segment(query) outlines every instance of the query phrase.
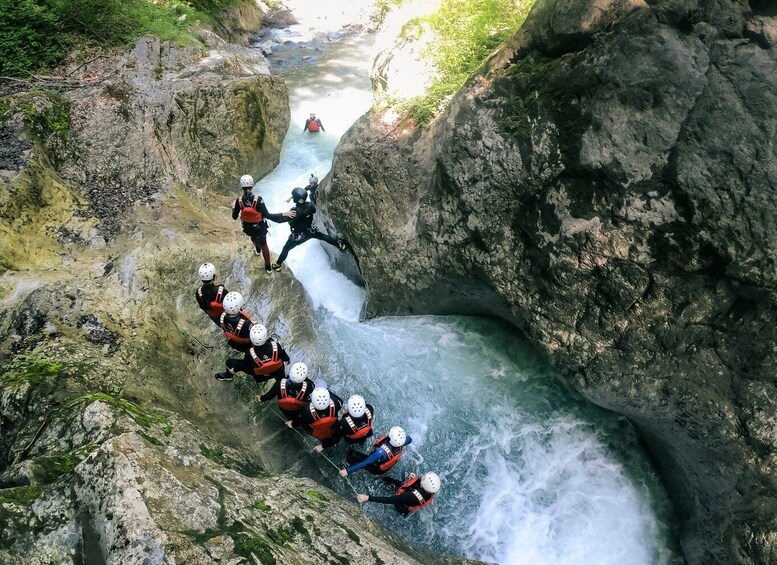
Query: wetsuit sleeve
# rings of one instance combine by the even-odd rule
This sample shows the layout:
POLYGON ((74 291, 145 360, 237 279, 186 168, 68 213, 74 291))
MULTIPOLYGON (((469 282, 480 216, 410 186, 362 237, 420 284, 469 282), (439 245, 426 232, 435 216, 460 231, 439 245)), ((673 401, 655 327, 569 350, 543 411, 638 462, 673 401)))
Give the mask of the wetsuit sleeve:
POLYGON ((317 122, 319 126, 322 131, 325 131, 325 129, 320 119, 316 119, 317 122))
POLYGON ((408 435, 406 437, 405 444, 404 442, 403 446, 406 446, 412 443, 412 438, 408 435))
POLYGON ((279 354, 280 358, 284 363, 288 363, 290 362, 290 358, 288 354, 283 347, 279 345, 279 354))
POLYGON ((236 199, 233 206, 232 215, 233 220, 236 220, 240 214, 239 199, 236 199))
POLYGON ((199 290, 195 292, 195 298, 197 302, 200 309, 205 310, 205 306, 203 305, 204 295, 201 298, 200 294, 199 290))
POLYGON ((303 129, 303 132, 307 130, 308 130, 309 126, 311 122, 312 121, 308 118, 306 121, 305 125, 303 129))
POLYGON ((351 474, 371 464, 375 463, 379 463, 385 461, 387 457, 384 451, 379 448, 363 461, 352 466, 346 468, 346 471, 351 474))
POLYGON ((259 210, 263 217, 277 223, 280 223, 284 221, 282 214, 278 214, 270 213, 267 208, 263 200, 260 200, 259 205, 259 210))
POLYGON ((260 396, 260 401, 264 402, 274 398, 278 397, 280 393, 280 379, 276 379, 273 385, 269 391, 260 396))
POLYGON ((402 494, 384 497, 369 495, 369 502, 374 502, 384 504, 395 504, 407 506, 412 506, 418 504, 417 498, 410 492, 406 492, 402 494))

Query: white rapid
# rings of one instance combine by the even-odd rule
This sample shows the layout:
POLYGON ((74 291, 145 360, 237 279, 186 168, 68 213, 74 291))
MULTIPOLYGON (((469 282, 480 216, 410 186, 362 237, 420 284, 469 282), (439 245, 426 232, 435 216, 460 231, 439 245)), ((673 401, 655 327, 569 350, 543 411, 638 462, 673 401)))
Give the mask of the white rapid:
MULTIPOLYGON (((473 317, 397 317, 358 322, 366 292, 333 268, 323 243, 311 241, 293 250, 286 264, 310 294, 318 323, 318 363, 331 369, 323 377, 341 397, 360 392, 376 407, 378 432, 402 424, 414 440, 401 465, 403 472, 435 470, 442 476, 443 489, 432 506, 404 520, 388 506, 367 503, 362 510, 410 540, 439 551, 505 564, 646 564, 683 562, 676 549, 676 527, 670 505, 628 421, 575 397, 562 384, 554 370, 506 323, 473 317)), ((370 105, 369 52, 363 40, 328 45, 317 64, 298 66, 283 73, 290 88, 292 122, 278 167, 256 187, 273 212, 289 208, 285 201, 294 186, 304 186, 311 172, 322 178, 330 168, 334 148, 341 135, 370 105), (326 134, 301 134, 308 112, 315 111, 324 123, 326 134)), ((364 472, 351 477, 355 487, 362 492, 390 494, 385 485, 364 472)), ((286 226, 273 226, 269 240, 272 252, 279 253, 288 234, 286 226)), ((330 458, 341 462, 346 447, 332 448, 330 458)), ((292 27, 287 37, 299 40, 306 31, 292 27)), ((347 483, 338 479, 342 495, 354 497, 347 483)))

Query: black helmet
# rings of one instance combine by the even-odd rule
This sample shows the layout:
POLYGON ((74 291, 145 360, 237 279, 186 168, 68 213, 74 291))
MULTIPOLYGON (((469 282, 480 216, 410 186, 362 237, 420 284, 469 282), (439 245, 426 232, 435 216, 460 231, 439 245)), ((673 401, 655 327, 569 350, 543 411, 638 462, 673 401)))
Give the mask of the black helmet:
POLYGON ((298 204, 304 203, 307 198, 307 192, 304 188, 297 187, 293 189, 292 194, 293 201, 298 204))

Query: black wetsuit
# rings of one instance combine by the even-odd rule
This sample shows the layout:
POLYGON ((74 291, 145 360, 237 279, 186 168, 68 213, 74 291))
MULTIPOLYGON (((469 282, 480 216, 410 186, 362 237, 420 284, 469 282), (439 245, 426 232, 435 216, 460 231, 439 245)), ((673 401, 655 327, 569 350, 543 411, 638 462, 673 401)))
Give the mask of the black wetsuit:
MULTIPOLYGON (((258 358, 265 362, 270 360, 273 352, 272 347, 273 339, 269 339, 262 346, 252 346, 247 350, 243 359, 227 359, 226 364, 227 368, 234 372, 243 372, 253 377, 256 383, 261 383, 271 379, 282 379, 285 375, 285 370, 284 365, 271 374, 267 375, 255 375, 254 368, 258 366, 250 350, 253 349, 258 358)), ((278 347, 278 353, 279 357, 284 363, 288 363, 291 359, 280 343, 276 342, 278 347)))
MULTIPOLYGON (((311 429, 311 426, 315 421, 310 413, 309 404, 306 404, 294 417, 292 421, 292 426, 296 428, 301 427, 310 433, 311 429)), ((343 403, 342 399, 330 391, 330 399, 334 402, 336 415, 341 410, 343 403)), ((338 442, 336 441, 332 442, 336 436, 335 433, 333 436, 322 441, 322 444, 325 448, 338 442)), ((328 413, 329 409, 328 408, 323 411, 317 411, 320 417, 328 413)))
MULTIPOLYGON (((221 299, 223 302, 223 299, 229 291, 222 285, 216 285, 212 282, 205 282, 199 290, 195 291, 195 298, 200 308, 206 313, 211 304, 216 298, 219 288, 223 288, 221 299)), ((216 325, 219 325, 220 314, 216 316, 208 315, 216 325)))
MULTIPOLYGON (((369 495, 368 501, 385 504, 393 504, 396 511, 403 516, 407 516, 410 512, 409 508, 415 506, 419 506, 419 499, 413 494, 412 489, 409 489, 402 494, 397 494, 385 497, 369 495)), ((417 484, 413 487, 417 489, 424 499, 428 500, 432 495, 428 493, 417 484)), ((392 484, 398 487, 404 483, 395 479, 385 478, 383 480, 392 484)))
MULTIPOLYGON (((371 429, 368 434, 362 438, 354 440, 349 439, 345 436, 352 434, 353 431, 345 419, 345 414, 339 420, 335 436, 339 442, 340 438, 351 444, 363 444, 366 440, 368 438, 373 436, 373 430, 371 429)), ((367 417, 366 414, 358 418, 351 416, 352 419, 357 428, 361 428, 367 421, 367 417)), ((367 408, 374 417, 375 412, 371 404, 366 404, 367 408)))
MULTIPOLYGON (((233 317, 226 315, 222 315, 222 319, 224 320, 224 328, 219 322, 219 326, 233 333, 235 333, 235 330, 241 319, 245 321, 236 335, 241 338, 250 338, 250 328, 252 324, 250 320, 241 314, 239 314, 233 317)), ((233 339, 228 339, 228 345, 233 349, 243 352, 247 352, 252 346, 250 342, 246 343, 239 343, 232 340, 233 339)))
POLYGON ((289 223, 291 231, 289 238, 285 244, 276 264, 280 265, 284 262, 290 250, 304 243, 310 239, 319 239, 334 246, 338 246, 338 241, 330 236, 322 233, 313 225, 313 220, 316 209, 315 205, 309 201, 295 206, 294 210, 297 215, 293 218, 283 218, 283 220, 289 223))
POLYGON ((305 126, 303 130, 303 134, 306 131, 310 131, 314 133, 315 133, 319 130, 309 130, 311 123, 315 122, 320 130, 321 131, 325 131, 324 127, 322 123, 319 118, 308 118, 306 121, 305 126))
POLYGON ((315 181, 310 181, 308 185, 304 188, 308 191, 310 201, 315 205, 317 202, 317 190, 319 184, 317 180, 315 181))
MULTIPOLYGON (((303 383, 294 383, 289 379, 286 384, 288 395, 294 397, 299 393, 304 383, 307 383, 307 387, 306 392, 302 400, 306 403, 309 401, 310 394, 315 387, 315 383, 309 379, 306 378, 303 383)), ((260 396, 260 401, 265 402, 280 397, 280 379, 277 379, 269 391, 260 396)), ((279 408, 288 419, 293 419, 299 412, 300 410, 290 411, 279 407, 279 408)))
POLYGON ((240 216, 241 211, 240 202, 242 200, 245 206, 252 206, 256 199, 255 209, 262 214, 263 220, 257 223, 242 222, 243 232, 249 236, 257 251, 262 253, 267 268, 270 264, 270 253, 266 241, 266 237, 268 229, 267 219, 280 223, 283 217, 281 214, 273 214, 268 211, 261 197, 250 192, 235 200, 232 213, 233 220, 237 220, 240 216))

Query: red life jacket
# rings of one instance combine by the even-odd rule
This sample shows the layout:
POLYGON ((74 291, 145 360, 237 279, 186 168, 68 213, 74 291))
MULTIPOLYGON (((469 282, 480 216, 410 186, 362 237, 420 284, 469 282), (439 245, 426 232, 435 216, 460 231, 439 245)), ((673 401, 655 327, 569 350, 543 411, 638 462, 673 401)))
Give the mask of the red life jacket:
MULTIPOLYGON (((223 301, 225 288, 223 285, 219 285, 215 298, 204 309, 206 314, 211 317, 215 317, 220 316, 224 312, 223 307, 223 301)), ((198 297, 202 299, 202 287, 197 292, 198 297)))
POLYGON ((270 375, 282 367, 283 367, 283 362, 279 354, 279 345, 273 340, 271 340, 272 352, 270 360, 266 361, 262 361, 256 352, 253 346, 249 351, 255 365, 253 371, 255 375, 270 375))
POLYGON ((280 408, 287 411, 296 411, 300 409, 304 406, 306 393, 308 385, 308 380, 304 381, 300 390, 295 396, 290 396, 286 386, 288 379, 285 378, 280 381, 280 394, 277 402, 280 408))
POLYGON ((315 120, 311 120, 308 126, 308 130, 312 132, 318 132, 319 130, 319 126, 317 121, 315 120))
POLYGON ((251 205, 246 205, 243 200, 243 198, 238 198, 238 203, 241 210, 240 215, 241 221, 245 223, 255 224, 263 221, 262 213, 258 209, 259 201, 259 197, 255 197, 251 205))
POLYGON ((401 456, 403 451, 403 446, 398 447, 394 447, 390 444, 388 436, 384 435, 377 440, 373 446, 371 452, 373 453, 380 448, 388 457, 388 459, 378 465, 380 471, 385 472, 392 468, 397 463, 401 456))
POLYGON ((366 422, 359 428, 355 423, 350 415, 345 414, 343 418, 351 430, 351 433, 344 436, 350 440, 358 440, 367 436, 372 431, 372 423, 373 417, 369 408, 365 408, 365 414, 367 418, 366 422))
POLYGON ((253 323, 247 313, 241 310, 239 314, 240 319, 233 331, 229 330, 225 325, 225 320, 227 316, 226 312, 222 313, 220 320, 220 325, 226 337, 233 342, 241 344, 250 344, 250 337, 242 337, 238 335, 247 322, 250 326, 253 323))
POLYGON ((335 426, 337 422, 337 412, 334 401, 330 400, 327 416, 320 416, 311 402, 310 405, 310 412, 313 419, 310 434, 320 440, 324 440, 334 435, 335 430, 335 426))
POLYGON ((429 499, 426 499, 419 488, 421 479, 420 477, 411 478, 400 486, 397 491, 397 495, 403 494, 407 491, 410 490, 417 499, 418 505, 408 506, 408 511, 414 511, 424 507, 430 505, 433 499, 434 495, 429 493, 429 499))

